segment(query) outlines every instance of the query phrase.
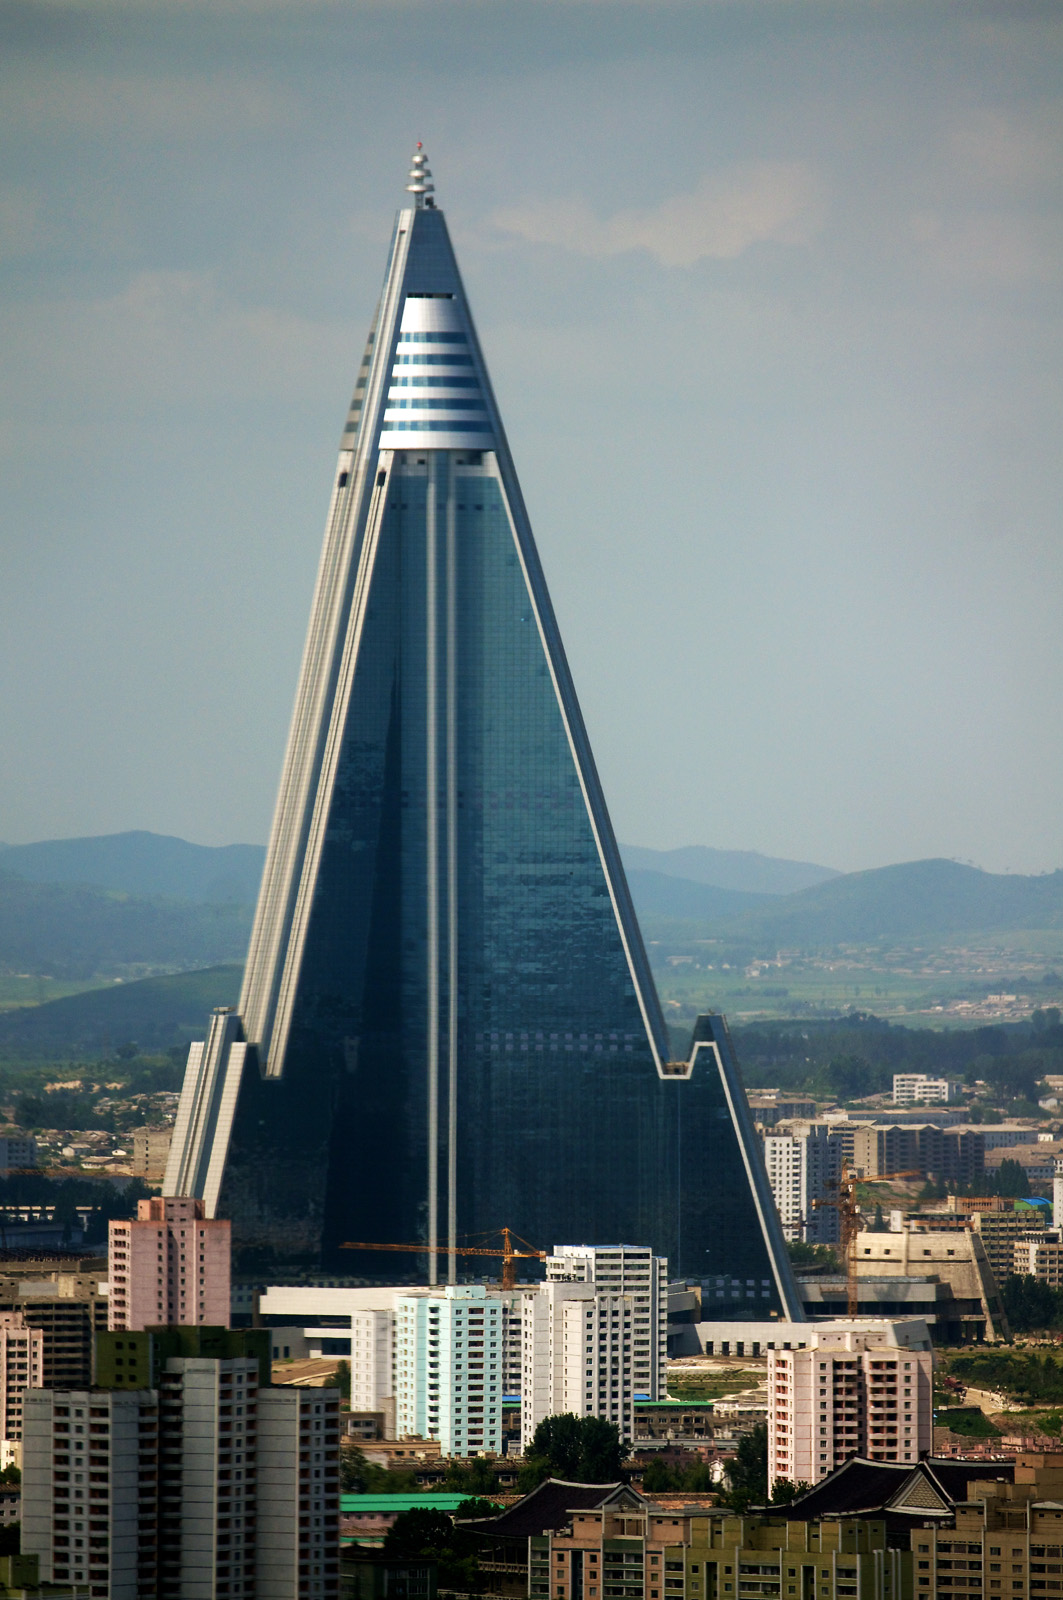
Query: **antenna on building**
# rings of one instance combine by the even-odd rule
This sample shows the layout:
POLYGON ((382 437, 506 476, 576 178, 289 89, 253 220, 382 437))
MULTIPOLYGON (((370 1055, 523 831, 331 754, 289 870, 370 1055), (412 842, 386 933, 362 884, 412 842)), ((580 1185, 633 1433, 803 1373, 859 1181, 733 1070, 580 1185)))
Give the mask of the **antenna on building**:
POLYGON ((422 143, 418 141, 412 160, 409 176, 410 181, 406 186, 407 192, 415 195, 417 208, 434 207, 434 201, 431 197, 434 193, 434 186, 431 180, 432 175, 422 143))

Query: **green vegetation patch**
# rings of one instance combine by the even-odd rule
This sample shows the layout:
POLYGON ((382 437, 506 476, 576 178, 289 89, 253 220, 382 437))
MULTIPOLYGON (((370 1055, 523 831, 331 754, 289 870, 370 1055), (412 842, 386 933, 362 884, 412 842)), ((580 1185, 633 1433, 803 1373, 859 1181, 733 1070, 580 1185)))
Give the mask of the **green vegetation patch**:
POLYGON ((692 1369, 677 1369, 672 1367, 668 1375, 668 1392, 670 1397, 679 1400, 712 1400, 725 1397, 755 1387, 763 1381, 764 1373, 760 1369, 747 1370, 737 1369, 730 1373, 692 1369))
POLYGON ((978 1407, 953 1407, 939 1411, 937 1419, 939 1424, 964 1437, 1000 1437, 1000 1431, 978 1407))
POLYGON ((951 1374, 970 1385, 982 1389, 997 1391, 1026 1404, 1058 1404, 1063 1402, 1063 1362, 1050 1354, 1041 1355, 1032 1351, 1009 1350, 980 1352, 953 1357, 949 1364, 951 1374))

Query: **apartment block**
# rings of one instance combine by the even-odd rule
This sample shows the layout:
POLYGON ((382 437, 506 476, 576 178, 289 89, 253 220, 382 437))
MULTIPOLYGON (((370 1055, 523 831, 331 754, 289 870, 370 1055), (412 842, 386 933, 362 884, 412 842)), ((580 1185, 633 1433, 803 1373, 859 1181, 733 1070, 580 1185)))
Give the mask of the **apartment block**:
POLYGON ((81 1391, 29 1391, 25 1400, 23 1550, 40 1558, 42 1578, 89 1582, 91 1595, 117 1600, 334 1600, 338 1595, 338 1391, 271 1389, 260 1381, 269 1364, 267 1331, 176 1328, 101 1334, 98 1367, 113 1386, 81 1391), (154 1375, 151 1386, 134 1387, 147 1373, 154 1375))
POLYGON ((24 1395, 27 1389, 40 1389, 44 1382, 44 1335, 42 1330, 28 1325, 23 1313, 0 1313, 0 1440, 9 1441, 22 1439, 24 1395))
POLYGON ((778 1479, 815 1484, 850 1457, 858 1455, 880 1462, 915 1462, 932 1444, 931 1353, 890 1347, 883 1335, 837 1331, 819 1336, 802 1350, 772 1350, 768 1352, 769 1429, 769 1495, 778 1479))
POLYGON ((951 1526, 935 1527, 932 1523, 912 1528, 911 1540, 916 1600, 961 1592, 988 1600, 1057 1594, 1063 1589, 1063 1467, 1058 1456, 1022 1455, 1016 1460, 1014 1484, 995 1480, 992 1467, 987 1466, 985 1480, 972 1484, 968 1502, 956 1505, 951 1526))
POLYGON ((160 1181, 165 1173, 173 1132, 172 1127, 152 1128, 146 1127, 132 1131, 132 1170, 135 1175, 151 1181, 160 1181))
POLYGON ((658 1400, 666 1394, 665 1367, 667 1330, 667 1261, 643 1247, 560 1247, 546 1260, 547 1280, 524 1302, 521 1395, 522 1444, 526 1450, 540 1421, 551 1414, 566 1413, 601 1417, 616 1424, 623 1439, 634 1437, 634 1399, 658 1400))
POLYGON ((231 1224, 226 1220, 205 1220, 202 1202, 191 1198, 156 1198, 139 1201, 137 1220, 111 1221, 109 1228, 109 1330, 138 1330, 161 1325, 194 1325, 228 1326, 230 1315, 230 1254, 231 1224))
POLYGON ((1042 1211, 1036 1208, 1025 1207, 1006 1211, 979 1212, 972 1215, 970 1221, 972 1230, 979 1238, 998 1285, 1014 1270, 1015 1246, 1021 1242, 1035 1240, 1046 1228, 1048 1219, 1042 1211))
POLYGON ((450 1285, 434 1290, 395 1295, 395 1377, 396 1427, 398 1434, 439 1440, 442 1454, 463 1456, 483 1452, 501 1453, 502 1425, 502 1307, 497 1297, 490 1296, 483 1285, 450 1285))
POLYGON ((954 1096, 953 1086, 946 1079, 933 1077, 922 1073, 902 1073, 893 1075, 893 1103, 899 1106, 907 1106, 917 1104, 948 1104, 954 1096))
POLYGON ((339 1395, 337 1390, 277 1388, 259 1390, 257 1430, 257 1520, 255 1600, 328 1600, 339 1593, 339 1395))
POLYGON ((943 1129, 933 1124, 876 1123, 857 1125, 852 1132, 852 1162, 859 1176, 875 1178, 903 1172, 917 1172, 935 1180, 950 1182, 965 1188, 985 1170, 985 1147, 983 1135, 975 1130, 943 1129))
POLYGON ((37 1140, 31 1135, 4 1134, 0 1138, 0 1176, 7 1176, 10 1172, 28 1168, 36 1168, 39 1163, 37 1140))
MULTIPOLYGON (((863 1600, 911 1600, 911 1552, 888 1544, 885 1521, 845 1516, 825 1521, 784 1520, 780 1514, 739 1516, 684 1507, 664 1510, 620 1485, 607 1492, 557 1484, 558 1494, 566 1489, 571 1513, 566 1517, 544 1510, 545 1529, 527 1539, 530 1600, 603 1600, 616 1595, 628 1600, 717 1600, 768 1595, 787 1600, 858 1596, 863 1600), (593 1497, 603 1502, 596 1506, 586 1504, 593 1497)), ((534 1509, 528 1501, 519 1508, 523 1522, 534 1509)), ((510 1512, 497 1519, 503 1533, 510 1512)))
POLYGON ((24 1315, 27 1324, 43 1332, 43 1387, 86 1388, 92 1383, 93 1334, 107 1327, 106 1262, 101 1258, 71 1256, 66 1259, 44 1258, 5 1263, 0 1278, 0 1312, 24 1315))
POLYGON ((23 1403, 23 1513, 21 1541, 23 1553, 37 1556, 42 1583, 88 1584, 91 1596, 104 1600, 142 1600, 157 1593, 158 1400, 154 1390, 111 1392, 94 1390, 28 1390, 23 1403))
POLYGON ((829 1198, 841 1169, 841 1143, 831 1126, 825 1123, 794 1123, 787 1127, 780 1127, 764 1136, 764 1156, 766 1169, 785 1237, 815 1244, 835 1244, 841 1235, 838 1209, 816 1204, 829 1198))
POLYGON ((354 1411, 377 1411, 394 1398, 394 1341, 395 1315, 393 1310, 357 1309, 350 1314, 350 1370, 351 1376, 350 1409, 354 1411))
POLYGON ((1059 1232, 1054 1229, 1044 1232, 1032 1238, 1017 1241, 1014 1246, 1012 1270, 1016 1274, 1033 1276, 1039 1281, 1054 1287, 1063 1287, 1063 1241, 1059 1232))

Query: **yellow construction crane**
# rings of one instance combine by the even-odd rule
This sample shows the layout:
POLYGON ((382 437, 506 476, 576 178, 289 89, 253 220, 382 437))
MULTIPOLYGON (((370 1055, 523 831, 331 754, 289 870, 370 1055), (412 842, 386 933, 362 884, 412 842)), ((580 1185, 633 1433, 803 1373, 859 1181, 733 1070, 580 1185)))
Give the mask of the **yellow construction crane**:
POLYGON ((548 1252, 533 1247, 507 1227, 500 1229, 502 1240, 501 1248, 478 1246, 453 1247, 438 1245, 432 1250, 426 1242, 410 1243, 384 1243, 344 1242, 340 1248, 365 1251, 383 1251, 493 1258, 503 1261, 502 1288, 515 1288, 515 1262, 524 1259, 544 1260, 548 1252), (515 1248, 513 1241, 526 1248, 515 1248))
POLYGON ((847 1315, 852 1318, 857 1316, 859 1310, 856 1241, 860 1228, 860 1211, 856 1192, 858 1182, 879 1182, 925 1176, 921 1171, 912 1170, 886 1174, 875 1180, 859 1179, 854 1169, 849 1166, 848 1158, 844 1156, 839 1177, 827 1181, 827 1187, 835 1192, 831 1197, 813 1200, 813 1207, 835 1209, 839 1215, 841 1252, 845 1263, 847 1283, 847 1315))

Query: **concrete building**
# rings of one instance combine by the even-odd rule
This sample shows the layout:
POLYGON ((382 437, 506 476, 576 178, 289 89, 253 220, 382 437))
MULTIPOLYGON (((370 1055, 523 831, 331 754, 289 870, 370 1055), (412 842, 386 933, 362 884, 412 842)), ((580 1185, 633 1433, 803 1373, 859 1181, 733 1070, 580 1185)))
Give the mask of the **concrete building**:
POLYGON ((43 1387, 84 1388, 92 1383, 93 1335, 107 1326, 106 1261, 101 1257, 71 1255, 67 1258, 35 1258, 6 1262, 0 1276, 0 1313, 21 1314, 30 1327, 40 1329, 43 1335, 43 1387))
POLYGON ((1059 1231, 1054 1229, 1044 1231, 1037 1236, 1015 1242, 1012 1269, 1018 1275, 1029 1275, 1052 1287, 1063 1287, 1063 1240, 1059 1231))
POLYGON ((946 1079, 932 1077, 923 1073, 900 1073, 893 1075, 893 1103, 899 1106, 908 1106, 916 1104, 948 1104, 953 1097, 953 1085, 946 1079))
POLYGON ((707 1322, 697 1325, 704 1354, 758 1358, 771 1350, 808 1349, 819 1337, 847 1331, 869 1335, 899 1349, 930 1351, 932 1347, 929 1328, 925 1318, 914 1316, 883 1318, 866 1317, 793 1323, 775 1320, 759 1322, 707 1322))
POLYGON ((318 1389, 267 1388, 259 1390, 257 1434, 257 1523, 254 1600, 328 1600, 339 1593, 339 1391, 318 1389))
POLYGON ((394 1337, 395 1315, 393 1309, 366 1309, 353 1310, 350 1321, 350 1370, 351 1376, 350 1407, 352 1411, 375 1411, 384 1409, 388 1403, 394 1408, 394 1337))
POLYGON ((974 1213, 970 1220, 971 1229, 979 1238, 998 1285, 1014 1270, 1015 1244, 1034 1239, 1046 1228, 1047 1218, 1043 1212, 1036 1208, 1025 1207, 999 1211, 974 1213))
POLYGON ((175 1600, 261 1597, 265 1600, 334 1600, 338 1593, 338 1391, 271 1389, 260 1381, 268 1369, 268 1338, 262 1330, 232 1332, 222 1328, 175 1328, 146 1332, 120 1330, 100 1336, 99 1366, 108 1383, 86 1391, 29 1391, 25 1401, 23 1549, 40 1557, 42 1577, 89 1581, 91 1594, 114 1600, 175 1600))
POLYGON ((29 1168, 36 1168, 39 1163, 37 1140, 31 1135, 9 1134, 0 1135, 0 1176, 6 1177, 13 1171, 29 1168))
POLYGON ((905 1232, 877 1234, 863 1231, 855 1244, 858 1276, 886 1278, 921 1277, 938 1279, 948 1285, 961 1321, 975 1324, 968 1336, 992 1339, 1008 1336, 997 1285, 979 1235, 969 1232, 905 1232))
POLYGON ((395 1298, 395 1379, 396 1427, 398 1434, 439 1440, 442 1454, 464 1456, 485 1452, 501 1453, 502 1432, 502 1306, 482 1285, 448 1285, 432 1290, 399 1294, 395 1298))
POLYGON ((1000 1147, 987 1153, 985 1160, 985 1171, 998 1174, 1003 1160, 1013 1161, 1021 1167, 1032 1189, 1047 1189, 1053 1184, 1056 1170, 1056 1160, 1063 1156, 1063 1144, 1056 1141, 1037 1140, 1031 1143, 1008 1147, 1000 1147))
POLYGON ((829 1123, 795 1122, 788 1125, 780 1125, 764 1137, 764 1161, 785 1238, 789 1240, 803 1240, 808 1243, 832 1245, 839 1240, 840 1220, 837 1209, 816 1205, 828 1198, 841 1170, 841 1143, 829 1123))
POLYGON ((791 1597, 859 1596, 861 1600, 911 1600, 911 1553, 887 1544, 885 1520, 846 1516, 824 1521, 787 1520, 777 1507, 771 1515, 738 1516, 692 1499, 680 1505, 661 1505, 625 1485, 569 1485, 552 1479, 493 1520, 471 1524, 490 1553, 496 1571, 527 1562, 522 1590, 536 1600, 599 1600, 599 1596, 623 1596, 627 1600, 705 1600, 765 1595, 791 1597))
POLYGON ((38 1557, 42 1583, 88 1584, 91 1595, 102 1600, 138 1600, 158 1592, 158 1398, 153 1390, 104 1391, 86 1390, 28 1390, 24 1400, 22 1552, 38 1557))
POLYGON ((644 1247, 558 1247, 546 1261, 547 1280, 524 1302, 521 1395, 521 1444, 526 1450, 541 1419, 561 1412, 601 1417, 616 1424, 623 1439, 634 1437, 634 1398, 661 1399, 666 1394, 667 1302, 667 1262, 644 1247))
POLYGON ((0 1313, 0 1441, 21 1440, 23 1429, 23 1404, 26 1390, 41 1388, 44 1382, 44 1335, 42 1330, 28 1325, 23 1313, 0 1313))
POLYGON ((366 1312, 393 1315, 396 1295, 411 1291, 403 1286, 357 1287, 312 1283, 268 1286, 259 1297, 258 1310, 262 1323, 269 1328, 300 1328, 306 1343, 306 1354, 312 1357, 336 1356, 353 1364, 356 1358, 354 1326, 355 1318, 366 1312))
POLYGON ((1052 1222, 1054 1228, 1063 1228, 1063 1158, 1057 1157, 1054 1164, 1052 1195, 1053 1201, 1052 1222))
POLYGON ((159 1182, 164 1175, 173 1134, 172 1127, 153 1128, 147 1127, 132 1131, 132 1159, 131 1163, 133 1174, 149 1181, 159 1182))
POLYGON ((950 1182, 965 1188, 982 1175, 985 1165, 985 1148, 982 1133, 977 1130, 943 1129, 932 1123, 911 1124, 877 1123, 857 1125, 852 1132, 852 1162, 858 1175, 867 1178, 877 1178, 903 1172, 918 1172, 929 1179, 950 1182))
POLYGON ((109 1226, 109 1272, 108 1329, 136 1330, 161 1325, 188 1326, 228 1326, 230 1311, 230 1223, 226 1220, 205 1220, 202 1202, 187 1198, 139 1200, 137 1220, 112 1221, 109 1226))
POLYGON ((768 1452, 769 1496, 777 1479, 814 1484, 851 1456, 860 1455, 875 1461, 915 1462, 932 1444, 932 1357, 929 1352, 899 1349, 880 1334, 839 1330, 815 1334, 806 1349, 772 1350, 768 1352, 768 1452))

